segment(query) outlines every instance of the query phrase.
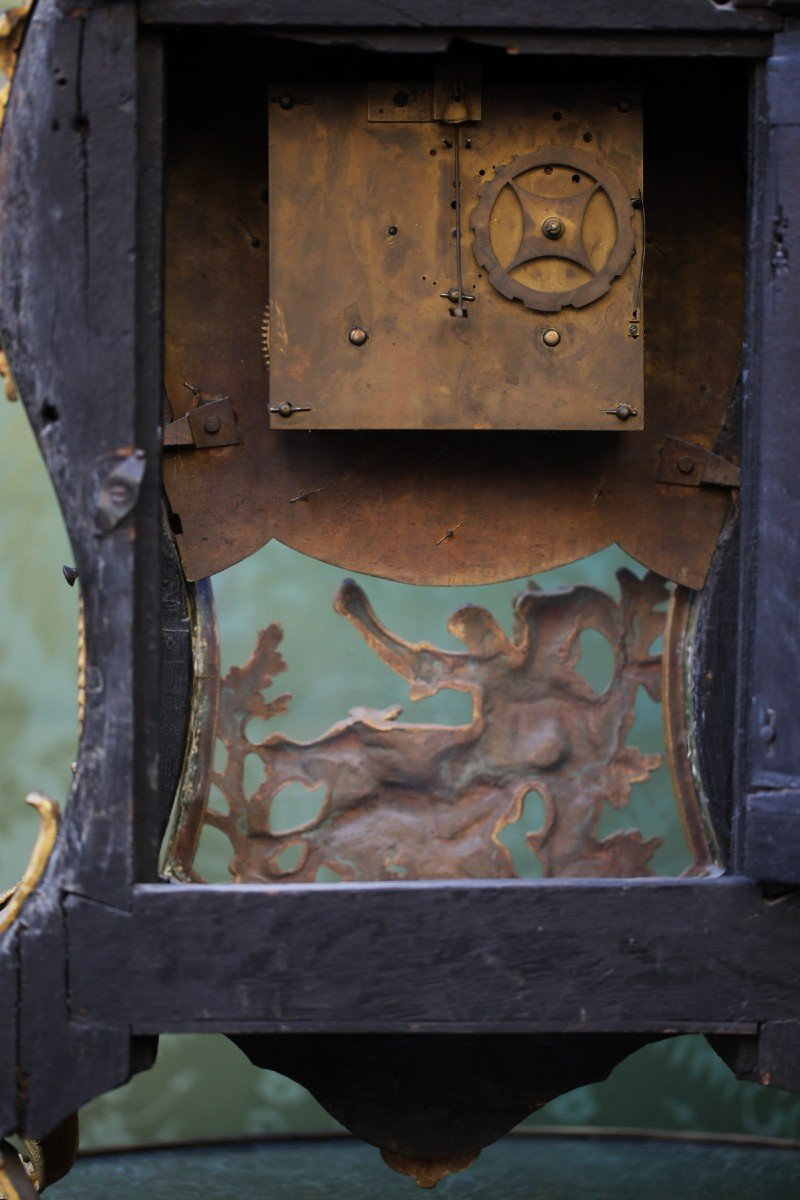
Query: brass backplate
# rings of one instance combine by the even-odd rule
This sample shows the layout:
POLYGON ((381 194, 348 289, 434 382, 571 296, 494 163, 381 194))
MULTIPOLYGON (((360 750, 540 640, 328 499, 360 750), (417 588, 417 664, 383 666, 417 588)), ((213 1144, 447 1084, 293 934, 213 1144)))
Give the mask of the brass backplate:
POLYGON ((643 428, 642 210, 642 111, 639 95, 628 85, 483 80, 477 104, 465 108, 481 117, 454 125, 435 119, 434 77, 415 83, 273 83, 272 94, 302 94, 303 104, 270 105, 270 407, 273 427, 283 429, 462 429, 633 430, 643 428), (452 316, 460 240, 465 317, 452 316))
MULTIPOLYGON (((183 566, 190 580, 204 578, 240 561, 271 539, 342 568, 417 584, 475 584, 520 577, 574 560, 614 542, 659 574, 690 587, 700 587, 731 500, 724 488, 665 485, 657 480, 666 437, 713 449, 726 411, 736 398, 743 332, 744 179, 739 148, 746 80, 739 66, 717 62, 687 63, 676 91, 673 62, 652 62, 648 68, 647 131, 647 333, 645 349, 646 429, 631 438, 620 425, 607 432, 515 433, 344 431, 289 434, 267 423, 269 372, 260 350, 271 253, 268 241, 267 121, 276 113, 268 59, 258 39, 227 47, 216 38, 188 48, 172 62, 166 185, 165 290, 165 387, 173 419, 180 419, 198 404, 188 382, 210 397, 229 396, 240 442, 216 449, 174 448, 164 455, 163 474, 183 566)), ((524 80, 534 68, 521 55, 502 64, 509 75, 524 80)), ((560 74, 565 87, 579 84, 582 70, 560 74)), ((405 63, 393 63, 392 79, 410 78, 405 63)))

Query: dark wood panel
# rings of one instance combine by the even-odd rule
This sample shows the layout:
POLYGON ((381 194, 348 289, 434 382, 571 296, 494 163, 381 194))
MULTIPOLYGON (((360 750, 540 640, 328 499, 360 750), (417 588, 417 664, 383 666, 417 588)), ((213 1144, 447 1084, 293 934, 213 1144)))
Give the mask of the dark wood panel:
POLYGON ((19 932, 15 932, 5 938, 0 948, 0 1135, 4 1136, 15 1129, 17 1122, 16 1067, 17 1057, 18 984, 18 944, 19 932))
POLYGON ((797 532, 800 527, 800 418, 797 400, 800 354, 797 332, 800 321, 800 34, 776 38, 775 55, 765 69, 756 94, 751 229, 750 315, 746 344, 742 510, 742 589, 741 687, 738 724, 744 736, 739 749, 738 778, 737 859, 740 869, 767 880, 800 881, 800 809, 790 799, 800 791, 800 626, 797 613, 800 578, 797 532), (764 794, 775 790, 781 793, 772 804, 764 794))
POLYGON ((140 9, 142 20, 183 24, 212 23, 290 26, 350 26, 412 28, 490 26, 501 28, 668 31, 672 30, 745 31, 779 29, 783 21, 774 13, 757 7, 743 12, 720 7, 710 0, 541 0, 534 5, 526 0, 502 0, 489 6, 480 0, 413 0, 400 6, 379 0, 355 0, 344 6, 337 0, 305 0, 301 6, 294 0, 141 0, 140 9))
POLYGON ((766 903, 756 886, 737 878, 713 880, 586 882, 279 886, 146 885, 136 889, 132 932, 127 918, 95 906, 74 905, 70 914, 73 1004, 85 1015, 131 1024, 141 1033, 167 1030, 413 1032, 441 1030, 485 1032, 716 1029, 751 1033, 759 1021, 800 1016, 800 896, 766 903), (133 967, 127 972, 107 969, 107 949, 111 944, 133 967))
POLYGON ((130 1070, 130 1043, 125 1031, 71 1021, 67 1006, 67 964, 61 891, 66 881, 103 905, 126 904, 133 876, 132 821, 136 754, 145 753, 143 795, 158 793, 154 759, 138 739, 147 726, 140 705, 152 703, 153 689, 138 688, 137 671, 149 676, 157 665, 159 588, 137 583, 147 574, 147 544, 158 580, 158 458, 148 461, 143 486, 145 518, 138 529, 136 470, 116 492, 124 500, 115 510, 108 477, 119 464, 137 462, 133 452, 141 435, 145 454, 157 436, 160 394, 142 396, 141 421, 134 418, 142 364, 136 352, 137 300, 137 29, 134 3, 99 0, 68 9, 57 0, 39 0, 27 32, 14 81, 0 151, 0 323, 9 360, 62 507, 79 571, 87 624, 87 709, 79 760, 58 843, 41 884, 21 915, 19 1066, 27 1079, 21 1122, 29 1132, 44 1134, 91 1097, 124 1082, 130 1070), (141 724, 134 738, 134 695, 141 724))
POLYGON ((136 371, 135 444, 146 452, 147 470, 136 514, 135 568, 136 576, 135 632, 135 681, 136 753, 134 759, 134 876, 141 881, 157 878, 159 850, 175 785, 173 759, 182 753, 183 726, 169 709, 182 702, 186 712, 188 680, 177 681, 174 671, 161 671, 162 647, 166 656, 176 647, 165 631, 180 623, 180 590, 178 582, 166 587, 162 599, 162 577, 170 568, 169 545, 162 545, 161 484, 161 401, 163 385, 162 271, 164 92, 163 40, 155 31, 147 31, 139 38, 137 82, 136 333, 136 371), (165 773, 160 771, 159 760, 162 749, 168 760, 165 773), (179 694, 173 701, 170 694, 176 686, 179 694), (160 611, 161 621, 153 619, 160 611))
POLYGON ((748 795, 746 799, 745 818, 746 834, 743 847, 743 868, 746 874, 754 878, 784 883, 800 883, 800 789, 780 791, 770 791, 748 795))

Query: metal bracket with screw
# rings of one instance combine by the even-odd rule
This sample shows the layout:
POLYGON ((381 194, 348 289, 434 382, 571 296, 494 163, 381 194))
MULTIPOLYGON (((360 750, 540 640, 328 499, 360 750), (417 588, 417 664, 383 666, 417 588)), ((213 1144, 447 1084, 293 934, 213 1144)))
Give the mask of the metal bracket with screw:
POLYGON ((236 418, 230 399, 226 397, 215 397, 193 409, 178 419, 164 426, 163 444, 165 449, 176 449, 185 448, 206 449, 240 444, 241 439, 238 432, 236 418))
POLYGON ((656 477, 658 483, 688 487, 712 486, 726 488, 739 488, 741 480, 741 472, 738 466, 694 443, 667 436, 659 450, 659 462, 656 477))
POLYGON ((97 496, 96 513, 97 532, 103 537, 115 529, 128 517, 135 507, 138 500, 146 465, 146 456, 143 449, 135 449, 115 461, 100 484, 97 496))

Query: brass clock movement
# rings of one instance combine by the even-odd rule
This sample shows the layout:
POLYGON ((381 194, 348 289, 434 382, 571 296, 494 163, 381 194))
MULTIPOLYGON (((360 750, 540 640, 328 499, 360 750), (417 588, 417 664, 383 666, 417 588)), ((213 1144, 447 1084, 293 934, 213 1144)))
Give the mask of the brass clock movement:
POLYGON ((273 427, 291 429, 525 430, 640 429, 644 426, 642 273, 644 269, 641 93, 630 85, 512 82, 448 61, 423 81, 307 83, 281 81, 272 85, 269 144, 270 206, 269 410, 273 427))

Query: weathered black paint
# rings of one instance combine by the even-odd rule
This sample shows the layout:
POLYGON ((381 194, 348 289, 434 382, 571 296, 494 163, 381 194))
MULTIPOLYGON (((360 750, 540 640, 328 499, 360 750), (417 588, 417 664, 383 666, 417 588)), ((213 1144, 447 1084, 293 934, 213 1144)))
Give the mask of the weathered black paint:
POLYGON ((798 469, 800 349, 796 332, 800 326, 800 33, 790 33, 776 39, 774 55, 757 75, 752 140, 752 218, 744 409, 740 653, 736 857, 739 869, 765 879, 800 883, 800 745, 800 555, 797 548, 800 525, 800 473, 798 469), (769 793, 780 792, 771 803, 769 793))

